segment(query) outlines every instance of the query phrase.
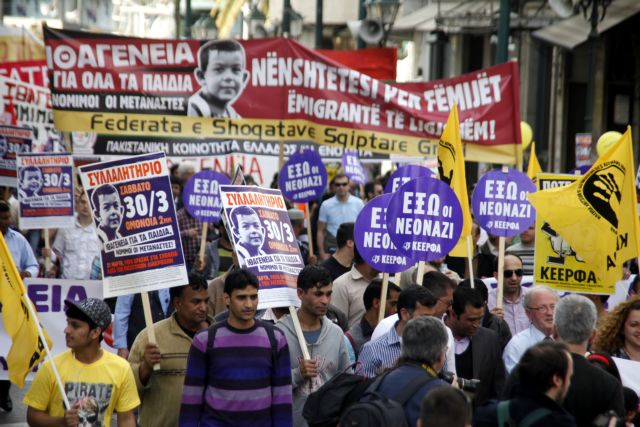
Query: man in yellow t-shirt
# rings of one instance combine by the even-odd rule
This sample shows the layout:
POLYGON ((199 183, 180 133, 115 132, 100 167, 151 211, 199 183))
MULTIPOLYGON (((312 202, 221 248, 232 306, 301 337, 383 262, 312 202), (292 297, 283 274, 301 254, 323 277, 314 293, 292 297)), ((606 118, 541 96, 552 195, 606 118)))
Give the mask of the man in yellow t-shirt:
POLYGON ((107 305, 101 299, 89 298, 77 303, 69 300, 64 301, 67 307, 67 326, 65 330, 66 345, 71 349, 53 358, 55 365, 60 375, 70 408, 66 409, 50 363, 46 361, 38 371, 32 384, 23 401, 28 406, 27 421, 31 427, 46 426, 110 426, 112 413, 117 412, 118 427, 135 427, 135 417, 133 411, 140 404, 132 371, 126 360, 105 351, 100 347, 103 332, 111 322, 111 314, 107 305))

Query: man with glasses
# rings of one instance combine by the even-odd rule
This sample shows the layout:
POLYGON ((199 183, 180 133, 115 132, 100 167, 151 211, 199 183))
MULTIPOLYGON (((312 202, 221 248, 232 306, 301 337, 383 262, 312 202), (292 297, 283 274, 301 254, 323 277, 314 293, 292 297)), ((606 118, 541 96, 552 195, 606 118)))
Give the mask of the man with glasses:
POLYGON ((345 222, 355 222, 360 211, 364 205, 362 201, 349 193, 349 179, 346 175, 339 173, 334 177, 333 182, 335 189, 335 196, 324 201, 320 207, 317 228, 317 236, 318 255, 321 261, 328 259, 331 254, 335 250, 337 243, 335 238, 339 225, 345 222))
POLYGON ((525 309, 526 315, 530 322, 528 328, 515 335, 508 343, 503 353, 503 358, 507 371, 510 372, 515 367, 526 350, 541 341, 551 339, 553 329, 554 313, 555 306, 558 301, 558 296, 553 290, 545 286, 535 286, 523 296, 523 306, 525 309))
MULTIPOLYGON (((504 259, 503 280, 503 300, 501 309, 496 307, 497 289, 490 289, 488 297, 488 309, 495 315, 502 318, 507 322, 512 335, 515 335, 529 327, 529 319, 522 303, 527 290, 521 286, 522 277, 524 273, 522 260, 517 255, 511 254, 505 254, 504 259)), ((498 266, 497 261, 494 264, 494 277, 498 280, 498 266)))

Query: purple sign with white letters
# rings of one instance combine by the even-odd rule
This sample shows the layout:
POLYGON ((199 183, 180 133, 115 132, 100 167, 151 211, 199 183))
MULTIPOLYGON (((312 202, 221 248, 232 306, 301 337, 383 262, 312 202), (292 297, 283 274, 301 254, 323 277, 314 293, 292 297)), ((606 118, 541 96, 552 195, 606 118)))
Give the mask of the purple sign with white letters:
POLYGON ((358 152, 354 150, 345 150, 345 151, 342 157, 342 162, 343 170, 345 174, 350 180, 359 185, 365 184, 367 181, 367 175, 358 155, 358 152))
POLYGON ((315 151, 311 150, 303 150, 305 151, 294 153, 284 165, 279 174, 279 186, 284 196, 292 202, 308 202, 319 198, 323 193, 325 189, 327 181, 327 174, 326 169, 319 154, 315 151))
POLYGON ((535 220, 536 213, 534 208, 527 199, 527 194, 535 192, 536 188, 532 181, 523 173, 510 168, 506 173, 497 168, 488 172, 478 181, 472 196, 472 208, 475 219, 487 232, 500 237, 507 237, 516 235, 527 229, 535 220))
POLYGON ((387 228, 393 243, 406 255, 415 261, 431 261, 445 256, 457 245, 462 229, 463 221, 462 210, 456 195, 448 185, 437 179, 430 177, 421 177, 408 182, 391 195, 386 217, 387 228))
POLYGON ((222 203, 219 188, 220 185, 229 185, 230 182, 226 175, 214 171, 206 170, 193 175, 188 181, 183 190, 183 202, 185 207, 191 216, 203 222, 216 222, 220 220, 221 216, 222 203))
POLYGON ((392 197, 392 194, 384 194, 374 198, 367 203, 360 212, 355 222, 354 234, 355 242, 359 253, 368 264, 375 269, 382 272, 392 274, 404 271, 410 268, 415 262, 401 253, 393 243, 387 230, 387 226, 385 220, 387 208, 392 197))
POLYGON ((434 175, 428 168, 418 165, 405 165, 395 170, 390 177, 385 187, 384 193, 394 193, 404 184, 412 179, 423 177, 430 177, 434 175))

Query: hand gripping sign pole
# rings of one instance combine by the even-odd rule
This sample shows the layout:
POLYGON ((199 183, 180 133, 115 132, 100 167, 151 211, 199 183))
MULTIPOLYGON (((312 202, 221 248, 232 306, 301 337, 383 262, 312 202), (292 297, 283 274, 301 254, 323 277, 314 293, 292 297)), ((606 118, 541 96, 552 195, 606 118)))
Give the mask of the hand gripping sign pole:
MULTIPOLYGON (((142 302, 145 321, 148 333, 148 338, 149 344, 156 345, 157 341, 156 340, 154 324, 150 307, 149 294, 146 290, 141 293, 141 298, 142 302)), ((160 368, 160 363, 153 364, 153 371, 158 371, 160 368)))

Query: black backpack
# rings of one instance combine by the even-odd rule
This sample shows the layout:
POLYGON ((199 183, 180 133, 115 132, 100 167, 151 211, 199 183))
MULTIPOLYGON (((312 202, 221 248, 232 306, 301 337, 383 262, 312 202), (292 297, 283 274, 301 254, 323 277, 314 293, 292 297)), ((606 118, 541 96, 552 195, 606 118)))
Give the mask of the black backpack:
POLYGON ((349 426, 372 427, 382 426, 389 427, 408 427, 407 418, 404 409, 405 403, 418 392, 418 390, 436 378, 422 375, 415 378, 399 393, 391 399, 377 392, 386 374, 376 379, 371 386, 371 390, 366 392, 359 403, 354 404, 347 408, 340 420, 340 426, 349 426))
POLYGON ((317 390, 309 395, 303 408, 303 416, 310 427, 335 427, 344 411, 359 400, 373 381, 362 376, 348 372, 357 365, 354 363, 339 373, 334 376, 317 390))

